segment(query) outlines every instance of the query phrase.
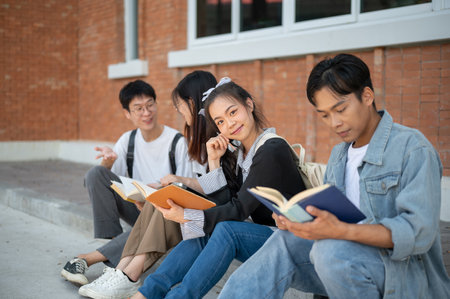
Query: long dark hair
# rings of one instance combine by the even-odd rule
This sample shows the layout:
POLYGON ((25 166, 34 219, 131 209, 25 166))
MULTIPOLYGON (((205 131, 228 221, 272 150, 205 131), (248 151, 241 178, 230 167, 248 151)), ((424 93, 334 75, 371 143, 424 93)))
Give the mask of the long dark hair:
POLYGON ((209 138, 206 128, 205 116, 197 114, 203 107, 202 98, 204 92, 217 84, 217 80, 211 73, 206 71, 196 70, 185 76, 178 84, 172 92, 172 101, 176 108, 179 100, 185 101, 189 108, 192 114, 193 121, 190 127, 186 122, 184 130, 184 134, 188 142, 188 153, 191 159, 195 160, 202 164, 207 162, 206 142, 209 138))
MULTIPOLYGON (((262 129, 268 125, 268 121, 262 113, 254 101, 252 95, 243 88, 232 81, 221 85, 214 89, 209 95, 205 103, 205 115, 207 120, 207 124, 210 129, 218 133, 219 131, 209 112, 210 105, 214 102, 217 97, 224 97, 229 98, 238 102, 248 109, 247 99, 251 99, 253 103, 253 109, 252 113, 255 123, 255 127, 258 129, 262 129)), ((233 187, 239 189, 241 184, 236 176, 235 168, 236 170, 236 156, 227 150, 223 157, 222 155, 221 162, 222 168, 226 177, 230 176, 230 180, 227 179, 229 186, 231 183, 233 187)))

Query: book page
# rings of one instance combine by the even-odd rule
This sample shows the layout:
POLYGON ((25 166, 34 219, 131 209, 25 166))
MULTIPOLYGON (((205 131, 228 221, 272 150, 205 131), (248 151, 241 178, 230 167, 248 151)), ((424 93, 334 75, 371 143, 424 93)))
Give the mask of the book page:
POLYGON ((144 197, 144 198, 148 197, 148 196, 158 190, 147 185, 142 182, 135 180, 133 180, 132 183, 137 189, 144 197))
POLYGON ((284 205, 287 201, 284 197, 278 190, 269 187, 265 187, 257 186, 259 187, 251 188, 250 190, 255 193, 260 195, 273 202, 280 207, 283 207, 284 205))
POLYGON ((122 182, 121 186, 120 186, 122 190, 127 197, 129 197, 134 194, 139 193, 139 192, 133 184, 132 185, 133 180, 127 177, 121 176, 119 176, 119 177, 122 182))
POLYGON ((111 180, 112 184, 110 187, 117 193, 125 200, 128 200, 126 195, 125 194, 123 190, 123 184, 119 182, 111 180))
POLYGON ((291 198, 288 201, 285 208, 287 210, 295 204, 300 201, 312 195, 320 192, 326 189, 330 186, 329 184, 326 184, 313 188, 305 190, 295 195, 291 198))

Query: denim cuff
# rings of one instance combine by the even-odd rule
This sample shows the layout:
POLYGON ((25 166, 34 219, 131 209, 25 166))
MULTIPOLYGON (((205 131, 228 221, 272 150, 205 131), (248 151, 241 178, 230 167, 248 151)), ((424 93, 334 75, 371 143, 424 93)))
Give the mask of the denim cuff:
POLYGON ((204 215, 203 211, 199 210, 189 209, 184 209, 184 219, 189 221, 181 224, 181 231, 183 240, 186 240, 205 236, 205 233, 203 229, 204 225, 204 215))
POLYGON ((391 259, 399 261, 406 258, 412 254, 414 249, 415 242, 414 231, 410 224, 403 219, 399 216, 393 218, 386 218, 382 219, 380 223, 391 231, 392 241, 394 245, 392 252, 391 259))
POLYGON ((201 187, 202 187, 205 194, 210 194, 222 188, 227 185, 227 182, 225 176, 221 167, 218 168, 213 170, 205 174, 198 178, 198 181, 201 187))

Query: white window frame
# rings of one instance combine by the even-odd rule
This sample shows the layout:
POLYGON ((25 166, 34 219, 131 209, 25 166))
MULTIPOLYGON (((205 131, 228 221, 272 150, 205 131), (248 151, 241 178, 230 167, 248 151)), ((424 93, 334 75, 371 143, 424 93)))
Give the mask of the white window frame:
POLYGON ((359 13, 360 7, 360 0, 351 0, 351 13, 347 15, 295 23, 294 8, 295 0, 283 0, 282 26, 243 32, 239 32, 239 0, 232 0, 232 33, 210 37, 196 38, 196 0, 188 0, 188 44, 186 50, 168 52, 168 67, 186 67, 211 64, 224 63, 304 55, 314 53, 321 53, 358 50, 383 46, 389 46, 449 39, 450 31, 450 0, 433 0, 429 3, 415 5, 364 13, 359 13))
POLYGON ((123 63, 113 64, 108 66, 108 79, 117 79, 134 77, 147 76, 148 74, 148 62, 145 60, 140 60, 138 56, 138 13, 137 0, 124 0, 124 35, 125 57, 125 62, 123 63))

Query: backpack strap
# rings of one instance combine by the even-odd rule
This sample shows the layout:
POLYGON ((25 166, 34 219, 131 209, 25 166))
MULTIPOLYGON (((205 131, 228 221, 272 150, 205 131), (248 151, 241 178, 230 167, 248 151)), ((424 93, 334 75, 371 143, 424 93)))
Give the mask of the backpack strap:
POLYGON ((133 176, 133 172, 132 174, 133 169, 134 151, 135 137, 137 130, 138 129, 134 129, 133 131, 132 129, 129 139, 128 148, 126 158, 127 168, 129 177, 132 178, 133 176))
POLYGON ((269 132, 265 134, 260 138, 255 146, 255 152, 268 140, 274 138, 279 138, 284 140, 284 138, 280 136, 275 133, 273 133, 269 132))
POLYGON ((182 134, 178 132, 174 137, 172 141, 171 148, 169 152, 169 157, 171 169, 171 173, 174 174, 176 174, 177 166, 176 168, 175 155, 175 151, 178 140, 183 136, 182 134))
POLYGON ((305 164, 305 149, 299 144, 290 145, 286 139, 274 133, 269 132, 262 136, 260 140, 257 143, 255 147, 255 152, 268 140, 274 138, 279 138, 285 141, 289 146, 293 155, 294 160, 298 168, 304 184, 307 189, 312 188, 311 182, 307 174, 307 170, 305 164), (299 155, 296 151, 296 149, 299 149, 299 155))

